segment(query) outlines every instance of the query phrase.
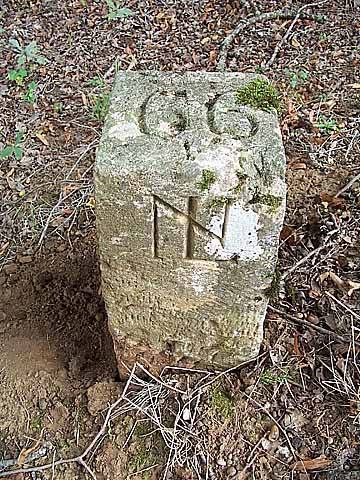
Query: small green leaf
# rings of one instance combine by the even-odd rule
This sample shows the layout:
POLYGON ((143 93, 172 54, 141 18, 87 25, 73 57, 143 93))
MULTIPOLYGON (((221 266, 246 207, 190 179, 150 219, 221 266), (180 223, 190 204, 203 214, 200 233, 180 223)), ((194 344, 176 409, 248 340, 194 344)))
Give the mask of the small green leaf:
POLYGON ((18 61, 17 62, 19 66, 24 65, 26 62, 26 56, 25 54, 21 54, 18 58, 18 61))
POLYGON ((6 146, 0 153, 0 158, 3 159, 8 157, 12 155, 14 150, 14 147, 12 146, 6 146))
POLYGON ((20 160, 22 157, 22 151, 21 147, 17 146, 15 146, 14 149, 14 151, 16 159, 20 160))
POLYGON ((9 39, 9 44, 13 46, 14 48, 20 52, 24 51, 23 50, 19 43, 17 39, 9 39))
POLYGON ((40 65, 45 65, 47 61, 47 60, 44 56, 38 55, 36 55, 35 61, 40 65))
POLYGON ((133 16, 134 14, 134 13, 131 9, 124 7, 126 8, 121 8, 117 10, 117 16, 121 18, 133 16))
POLYGON ((4 28, 0 27, 0 34, 2 34, 6 32, 6 30, 4 28))
POLYGON ((15 139, 15 145, 19 145, 23 139, 24 135, 23 132, 18 132, 15 139))

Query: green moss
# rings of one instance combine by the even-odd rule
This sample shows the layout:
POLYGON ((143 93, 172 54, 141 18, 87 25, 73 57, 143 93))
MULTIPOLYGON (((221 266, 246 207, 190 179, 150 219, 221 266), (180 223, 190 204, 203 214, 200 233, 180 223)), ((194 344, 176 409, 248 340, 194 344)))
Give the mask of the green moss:
POLYGON ((269 298, 273 300, 277 298, 279 296, 281 283, 281 273, 279 265, 277 264, 273 275, 272 277, 272 281, 271 286, 267 289, 266 294, 269 298))
POLYGON ((210 204, 210 208, 212 211, 222 207, 230 202, 230 198, 223 196, 214 197, 210 204))
POLYGON ((232 128, 228 128, 224 130, 224 133, 226 133, 236 140, 240 140, 241 139, 241 135, 239 135, 238 131, 236 129, 232 128))
POLYGON ((237 104, 250 106, 267 112, 272 112, 274 108, 280 117, 284 109, 279 95, 275 87, 266 80, 262 79, 254 79, 236 92, 236 100, 237 104))
MULTIPOLYGON (((163 444, 157 433, 156 438, 153 435, 149 436, 151 431, 145 421, 137 424, 136 428, 133 435, 131 447, 132 453, 128 463, 129 469, 130 467, 129 475, 133 476, 135 473, 153 465, 161 463, 160 446, 163 444)), ((143 472, 135 477, 145 480, 151 479, 154 472, 151 468, 151 470, 143 472)))
POLYGON ((282 201, 282 198, 269 194, 262 195, 258 194, 255 194, 250 202, 252 204, 260 203, 268 206, 273 208, 274 210, 281 206, 282 201))
POLYGON ((217 384, 210 389, 209 394, 209 404, 212 409, 214 409, 217 414, 224 420, 232 417, 234 413, 235 409, 234 403, 217 384))
POLYGON ((202 171, 202 178, 200 182, 198 183, 198 187, 202 192, 209 191, 211 187, 216 181, 216 175, 214 171, 206 169, 202 171))
POLYGON ((238 171, 237 170, 236 175, 238 179, 238 184, 233 190, 234 192, 240 194, 248 177, 249 176, 245 174, 240 171, 238 171))

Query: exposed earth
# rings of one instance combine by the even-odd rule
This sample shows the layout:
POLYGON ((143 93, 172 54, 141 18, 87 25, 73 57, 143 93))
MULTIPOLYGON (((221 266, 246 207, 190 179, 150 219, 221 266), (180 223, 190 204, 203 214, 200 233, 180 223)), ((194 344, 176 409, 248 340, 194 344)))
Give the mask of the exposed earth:
MULTIPOLYGON (((156 405, 163 418, 160 426, 137 411, 122 411, 106 425, 102 439, 86 458, 86 466, 78 461, 35 472, 34 467, 81 455, 103 425, 108 407, 122 397, 125 384, 118 378, 101 291, 95 227, 92 167, 115 71, 151 69, 180 71, 217 69, 221 41, 244 19, 275 10, 285 13, 290 1, 144 1, 114 2, 100 0, 54 1, 0 1, 0 71, 1 76, 0 173, 0 476, 15 479, 196 479, 305 479, 360 480, 360 135, 360 76, 359 7, 350 1, 324 1, 302 10, 295 24, 288 30, 303 1, 291 2, 292 18, 261 19, 242 30, 229 47, 225 62, 229 71, 264 72, 282 94, 284 108, 281 123, 288 163, 287 176, 288 193, 287 214, 281 240, 278 271, 273 283, 262 351, 256 360, 224 375, 170 371, 165 379, 181 391, 201 392, 190 406, 199 418, 185 448, 170 457, 166 437, 173 434, 176 409, 180 403, 184 422, 186 398, 173 390, 156 405), (30 471, 10 474, 11 469, 30 471), (266 63, 277 52, 271 66, 266 63)), ((138 397, 144 384, 133 385, 138 397)))

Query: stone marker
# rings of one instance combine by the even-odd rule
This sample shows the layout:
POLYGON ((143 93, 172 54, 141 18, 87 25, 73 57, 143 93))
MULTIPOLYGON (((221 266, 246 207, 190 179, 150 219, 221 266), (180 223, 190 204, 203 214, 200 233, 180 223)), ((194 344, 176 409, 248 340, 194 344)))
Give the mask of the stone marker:
POLYGON ((236 91, 258 76, 239 73, 209 73, 191 72, 182 74, 151 72, 125 72, 117 75, 108 114, 96 160, 95 179, 97 210, 97 226, 100 248, 103 292, 119 365, 122 361, 131 366, 136 359, 157 372, 166 365, 232 367, 257 355, 260 347, 269 292, 277 259, 278 239, 283 220, 285 204, 285 157, 278 122, 275 114, 236 104, 236 91))

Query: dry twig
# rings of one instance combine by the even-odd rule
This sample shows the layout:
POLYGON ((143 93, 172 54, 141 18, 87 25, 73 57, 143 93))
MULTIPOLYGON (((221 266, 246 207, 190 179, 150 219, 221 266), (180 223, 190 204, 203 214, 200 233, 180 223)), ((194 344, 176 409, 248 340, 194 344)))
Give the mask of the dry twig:
MULTIPOLYGON (((298 15, 294 12, 285 12, 280 10, 276 10, 278 11, 267 12, 252 16, 250 18, 241 20, 235 28, 223 41, 220 48, 216 70, 219 71, 226 71, 226 61, 229 49, 234 39, 238 36, 240 32, 254 24, 271 20, 276 19, 292 19, 298 15)), ((316 16, 308 15, 302 15, 301 12, 298 18, 307 18, 316 19, 316 16)))
MULTIPOLYGON (((291 315, 276 308, 270 305, 269 304, 268 309, 273 312, 276 313, 284 318, 300 324, 304 325, 317 331, 323 334, 328 335, 337 341, 345 343, 353 342, 351 338, 345 337, 334 332, 314 324, 304 319, 291 315)), ((360 342, 355 342, 355 345, 360 346, 360 342)))
POLYGON ((265 65, 264 68, 266 69, 273 65, 274 62, 281 48, 285 42, 286 42, 290 35, 296 23, 299 19, 303 11, 309 8, 319 6, 325 3, 329 0, 323 0, 319 2, 311 3, 307 4, 301 7, 298 11, 290 25, 287 31, 280 41, 277 44, 271 57, 265 65))

